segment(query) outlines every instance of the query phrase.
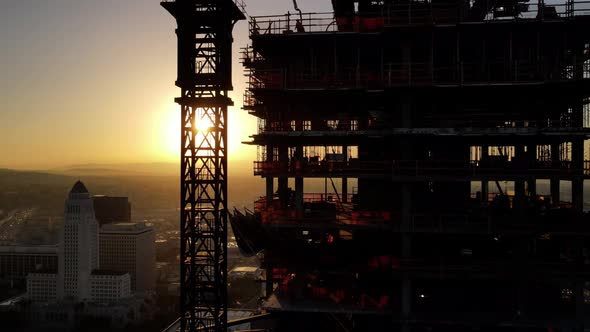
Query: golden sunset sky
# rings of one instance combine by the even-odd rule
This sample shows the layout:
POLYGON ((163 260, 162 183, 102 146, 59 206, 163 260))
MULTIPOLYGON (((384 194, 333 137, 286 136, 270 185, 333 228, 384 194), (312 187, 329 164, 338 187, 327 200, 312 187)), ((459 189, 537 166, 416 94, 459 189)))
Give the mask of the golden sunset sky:
MULTIPOLYGON (((176 162, 179 158, 179 107, 172 101, 180 92, 174 85, 176 70, 176 53, 175 20, 154 0, 21 0, 0 2, 0 167, 19 169, 48 169, 72 164, 148 162, 176 162)), ((248 43, 247 22, 239 22, 234 31, 234 107, 229 110, 229 147, 230 165, 250 165, 255 158, 255 148, 240 143, 256 132, 256 120, 241 109, 246 80, 239 59, 239 50, 248 43)), ((292 0, 246 0, 248 15, 282 14, 293 10, 292 0)), ((299 6, 304 12, 330 11, 331 1, 298 0, 299 6)))

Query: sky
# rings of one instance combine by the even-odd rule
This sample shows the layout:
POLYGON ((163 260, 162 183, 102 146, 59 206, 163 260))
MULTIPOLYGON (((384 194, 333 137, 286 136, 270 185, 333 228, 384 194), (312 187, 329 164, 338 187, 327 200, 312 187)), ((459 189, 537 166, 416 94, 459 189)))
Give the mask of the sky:
MULTIPOLYGON (((49 169, 72 165, 95 163, 174 162, 179 161, 179 108, 172 100, 181 93, 174 85, 176 73, 176 53, 175 20, 154 0, 0 0, 0 168, 27 169, 49 169)), ((256 119, 240 108, 246 79, 239 58, 239 49, 248 44, 247 23, 242 20, 235 27, 233 51, 234 70, 233 74, 234 88, 232 95, 235 105, 229 111, 229 149, 230 167, 249 165, 256 155, 255 147, 243 145, 256 130, 256 119)), ((245 0, 249 16, 281 14, 294 10, 292 0, 245 0)), ((298 0, 299 7, 305 12, 329 11, 332 3, 328 0, 298 0)))

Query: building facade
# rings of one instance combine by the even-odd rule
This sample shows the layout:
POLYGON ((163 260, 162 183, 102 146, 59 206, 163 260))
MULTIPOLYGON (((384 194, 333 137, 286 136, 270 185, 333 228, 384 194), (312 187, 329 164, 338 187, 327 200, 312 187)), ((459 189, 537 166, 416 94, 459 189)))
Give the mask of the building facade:
POLYGON ((142 292, 154 288, 156 276, 155 271, 155 232, 153 228, 147 226, 143 223, 110 223, 102 226, 100 230, 100 249, 101 269, 120 272, 128 272, 131 276, 131 290, 137 292, 142 292))

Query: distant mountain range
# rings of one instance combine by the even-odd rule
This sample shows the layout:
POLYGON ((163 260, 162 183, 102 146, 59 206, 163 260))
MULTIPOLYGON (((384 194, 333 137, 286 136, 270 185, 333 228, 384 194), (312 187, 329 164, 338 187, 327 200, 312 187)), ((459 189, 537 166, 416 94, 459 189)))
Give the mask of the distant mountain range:
POLYGON ((73 165, 46 170, 47 173, 68 175, 73 176, 156 176, 175 176, 179 174, 179 165, 175 163, 169 163, 160 162, 156 163, 133 163, 111 164, 87 164, 73 165))
POLYGON ((30 171, 6 169, 0 169, 0 184, 21 184, 25 183, 32 184, 55 185, 61 184, 65 182, 72 182, 74 179, 74 177, 63 174, 54 174, 42 171, 30 171))
MULTIPOLYGON (((180 164, 171 162, 153 162, 151 163, 122 163, 104 164, 100 163, 78 164, 70 165, 48 169, 30 170, 22 170, 6 169, 0 168, 0 176, 12 173, 21 175, 25 173, 32 176, 39 176, 42 174, 61 175, 73 177, 86 177, 90 176, 97 177, 119 177, 142 176, 179 176, 180 172, 180 164)), ((248 176, 252 176, 252 172, 251 163, 240 162, 230 162, 230 174, 241 177, 248 176)))

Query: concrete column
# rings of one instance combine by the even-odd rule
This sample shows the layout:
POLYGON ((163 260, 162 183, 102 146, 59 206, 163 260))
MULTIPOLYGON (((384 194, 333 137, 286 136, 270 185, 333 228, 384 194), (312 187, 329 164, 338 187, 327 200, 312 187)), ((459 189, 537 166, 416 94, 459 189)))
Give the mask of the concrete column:
POLYGON ((574 331, 584 331, 584 321, 588 319, 585 314, 584 293, 584 280, 577 280, 574 285, 573 293, 574 297, 575 303, 576 320, 578 325, 574 327, 574 331))
POLYGON ((552 205, 555 207, 559 206, 560 202, 560 180, 557 178, 552 178, 550 181, 550 189, 551 193, 552 205))
MULTIPOLYGON (((550 189, 552 201, 552 205, 555 207, 559 206, 560 200, 560 181, 559 177, 555 177, 550 179, 550 189)), ((553 164, 553 167, 557 167, 558 162, 560 161, 559 152, 559 143, 551 143, 551 160, 553 164)))
POLYGON ((272 177, 266 177, 266 200, 267 206, 270 206, 272 202, 274 194, 274 178, 272 177))
POLYGON ((304 182, 304 178, 300 176, 299 176, 295 178, 295 200, 296 210, 298 214, 299 215, 303 213, 303 206, 304 182))
POLYGON ((288 178, 286 177, 279 177, 278 180, 278 190, 280 202, 283 207, 285 207, 288 205, 289 199, 288 182, 288 178))
MULTIPOLYGON (((405 235, 411 228, 411 224, 412 198, 412 185, 409 183, 401 183, 401 211, 402 231, 405 235)), ((409 248, 410 247, 408 243, 406 252, 406 245, 402 237, 402 256, 410 256, 409 248)))
MULTIPOLYGON (((273 200, 274 192, 274 178, 271 176, 267 176, 265 180, 266 180, 266 206, 270 206, 273 200)), ((266 145, 266 156, 265 161, 270 164, 274 159, 274 146, 270 145, 266 145)))
MULTIPOLYGON (((342 179, 341 198, 342 203, 347 203, 348 189, 347 177, 343 177, 342 179)), ((343 148, 343 157, 345 165, 349 164, 348 163, 348 146, 344 145, 343 148)))
POLYGON ((267 298, 272 294, 274 289, 274 284, 273 286, 274 281, 271 279, 273 278, 272 271, 272 267, 270 266, 269 265, 266 269, 265 297, 267 297, 267 298))
POLYGON ((574 172, 574 177, 572 180, 572 204, 575 212, 581 214, 583 211, 583 189, 584 147, 584 141, 580 139, 572 141, 572 167, 574 172))
MULTIPOLYGON (((489 187, 489 182, 487 179, 481 181, 481 198, 483 202, 487 202, 488 201, 489 187)), ((482 145, 481 149, 482 149, 481 157, 480 161, 485 159, 488 158, 489 154, 489 146, 487 145, 482 145)))
MULTIPOLYGON (((280 202, 282 207, 286 207, 289 203, 288 180, 288 176, 280 176, 278 179, 278 190, 280 202)), ((284 166, 289 164, 288 146, 281 146, 279 149, 279 160, 284 166)))
POLYGON ((401 300, 401 304, 402 318, 401 316, 402 323, 402 327, 401 332, 409 332, 410 330, 409 323, 408 319, 411 312, 412 298, 412 285, 411 281, 408 277, 404 277, 402 281, 401 300))
MULTIPOLYGON (((401 183, 401 194, 402 206, 401 210, 402 234, 402 258, 407 258, 411 257, 411 248, 412 238, 409 232, 411 228, 412 194, 412 185, 409 183, 401 183)), ((402 321, 401 332, 409 332, 410 330, 408 319, 411 312, 412 296, 412 284, 408 274, 402 276, 402 296, 401 301, 402 321)), ((404 101, 401 106, 401 127, 406 128, 412 128, 413 124, 412 117, 412 96, 406 96, 404 101)), ((405 160, 413 160, 413 154, 411 140, 403 139, 401 149, 401 157, 405 160)), ((402 50, 402 58, 404 63, 411 63, 411 49, 405 46, 402 50)))
POLYGON ((514 182, 514 200, 512 201, 513 207, 519 214, 524 213, 525 204, 526 200, 524 186, 524 180, 520 179, 515 181, 514 182))
MULTIPOLYGON (((411 184, 407 183, 402 183, 402 207, 401 211, 402 223, 402 249, 402 258, 411 258, 411 250, 412 238, 409 232, 411 228, 412 195, 411 188, 411 184)), ((402 331, 405 332, 409 331, 409 327, 408 318, 411 312, 412 294, 412 288, 411 281, 408 276, 404 274, 402 277, 401 312, 402 310, 402 331)))
POLYGON ((347 177, 343 177, 342 180, 341 199, 342 203, 348 203, 348 199, 347 201, 348 195, 348 182, 347 184, 348 179, 347 177))
MULTIPOLYGON (((514 204, 516 208, 521 212, 524 210, 526 198, 525 197, 525 180, 521 177, 515 181, 515 191, 514 204)), ((516 148, 516 157, 519 165, 524 165, 526 157, 524 149, 524 145, 518 145, 514 148, 516 148)))
POLYGON ((531 199, 535 199, 535 198, 537 194, 536 178, 532 178, 534 179, 529 179, 527 182, 527 190, 531 198, 531 199))
MULTIPOLYGON (((528 161, 531 165, 532 164, 536 163, 537 157, 537 146, 534 144, 529 144, 527 147, 527 151, 528 161)), ((536 183, 536 178, 530 178, 527 182, 527 190, 530 196, 533 200, 535 199, 537 194, 536 183)))
MULTIPOLYGON (((295 181, 295 201, 296 211, 298 216, 302 216, 303 212, 303 207, 304 185, 304 178, 301 176, 296 176, 295 181)), ((297 146, 295 152, 295 156, 296 160, 303 161, 303 146, 297 146)))
POLYGON ((524 281, 520 281, 518 282, 517 297, 517 312, 515 313, 517 318, 520 319, 526 319, 527 313, 527 306, 526 304, 529 299, 528 292, 528 283, 524 281))

